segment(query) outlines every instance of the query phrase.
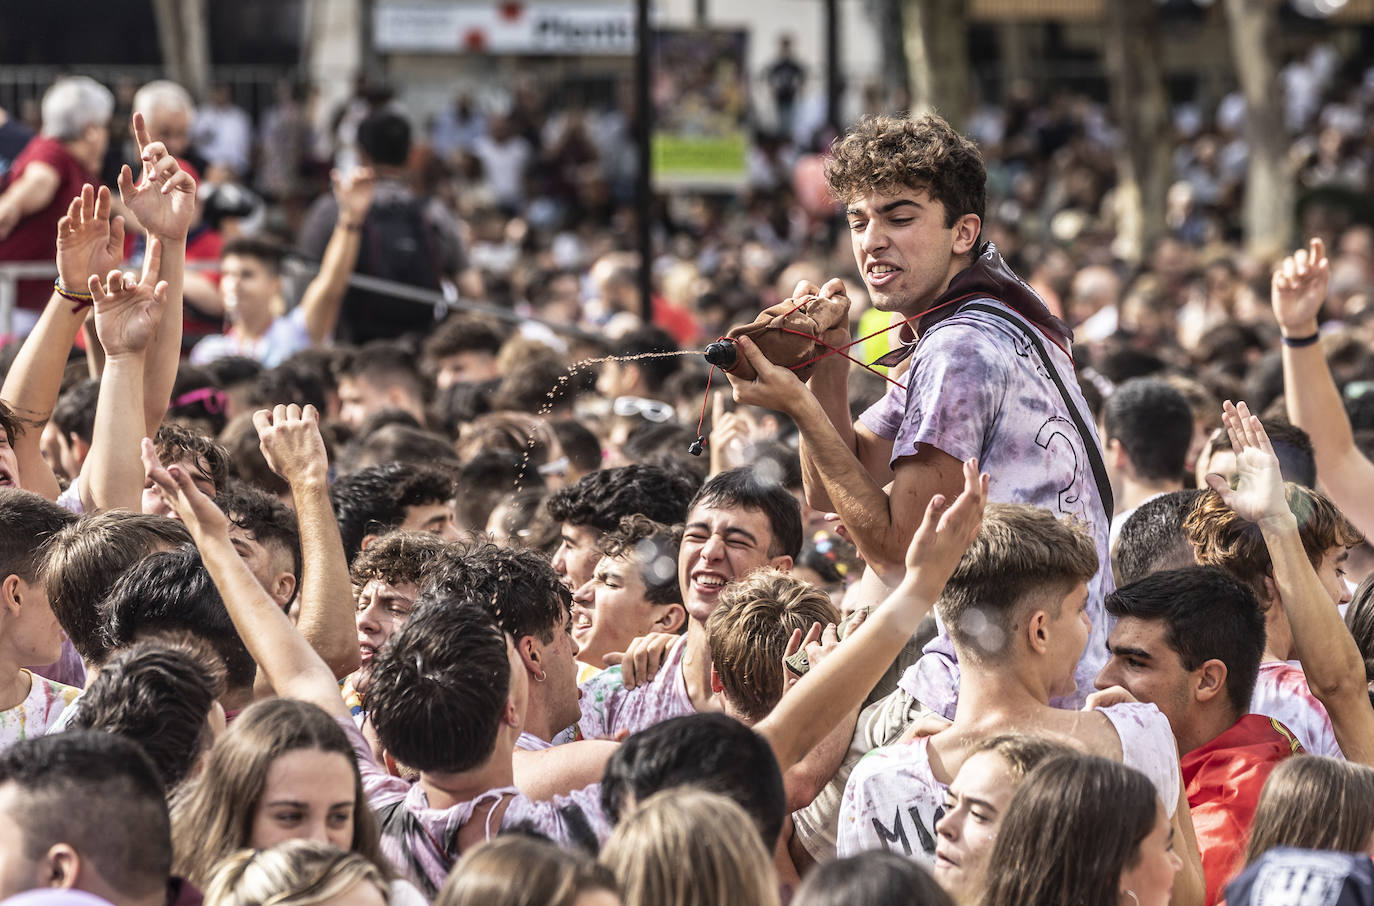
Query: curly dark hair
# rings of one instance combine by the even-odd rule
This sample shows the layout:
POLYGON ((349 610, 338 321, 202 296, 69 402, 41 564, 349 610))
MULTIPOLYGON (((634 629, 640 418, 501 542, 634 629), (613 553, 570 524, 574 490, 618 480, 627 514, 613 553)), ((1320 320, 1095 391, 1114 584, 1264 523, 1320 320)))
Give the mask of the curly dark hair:
POLYGON ((501 629, 516 639, 532 635, 546 645, 562 630, 571 606, 571 593, 563 586, 548 559, 537 552, 500 547, 490 543, 479 542, 468 544, 452 544, 428 576, 420 591, 421 599, 461 599, 476 603, 489 612, 501 629))
POLYGON ((635 556, 639 559, 640 574, 645 587, 645 600, 652 604, 682 603, 682 595, 676 568, 683 532, 682 524, 667 525, 638 514, 622 518, 618 527, 600 538, 596 544, 604 556, 616 558, 635 556))
POLYGON ((449 545, 437 536, 426 532, 396 531, 379 537, 354 560, 350 571, 353 585, 358 589, 373 578, 392 585, 407 583, 419 584, 427 577, 449 545))
POLYGON ((226 447, 210 437, 174 423, 165 423, 158 429, 154 442, 157 455, 165 467, 186 458, 203 462, 208 476, 212 481, 217 492, 225 488, 230 476, 230 459, 226 447))
POLYGON ((603 533, 615 530, 625 516, 640 515, 668 525, 682 522, 687 515, 689 502, 698 489, 698 483, 685 474, 654 466, 633 465, 596 471, 583 476, 576 484, 558 490, 547 501, 548 512, 556 520, 578 526, 587 526, 603 533))
POLYGON ((291 559, 293 575, 300 579, 302 567, 299 529, 295 513, 276 497, 254 486, 241 481, 231 480, 227 488, 222 488, 216 502, 234 525, 252 534, 254 539, 265 546, 274 544, 288 553, 291 559))
POLYGON ((952 227, 959 216, 971 213, 983 218, 986 204, 986 169, 977 146, 959 133, 942 118, 931 113, 917 117, 867 116, 832 145, 832 157, 825 170, 832 195, 844 203, 873 192, 888 194, 905 189, 922 189, 945 207, 946 227, 952 227))
POLYGON ((457 491, 457 482, 452 471, 410 463, 392 462, 362 469, 338 480, 330 491, 345 550, 350 565, 361 549, 364 537, 369 534, 380 534, 399 527, 404 520, 410 507, 445 502, 453 499, 457 491))

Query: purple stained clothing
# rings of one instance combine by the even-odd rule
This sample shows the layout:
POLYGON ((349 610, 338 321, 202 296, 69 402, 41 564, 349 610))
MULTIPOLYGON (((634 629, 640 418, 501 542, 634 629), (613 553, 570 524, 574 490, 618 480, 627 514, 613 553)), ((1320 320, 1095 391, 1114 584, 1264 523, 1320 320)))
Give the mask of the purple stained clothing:
POLYGON ((57 662, 41 667, 31 668, 33 673, 57 683, 81 689, 85 687, 86 673, 84 663, 69 639, 64 636, 61 656, 57 662))
POLYGON ((668 719, 697 713, 688 693, 683 668, 686 636, 675 642, 661 668, 651 681, 628 691, 623 685, 620 666, 615 666, 597 674, 581 686, 582 693, 581 706, 583 715, 577 726, 576 739, 614 738, 621 731, 636 733, 668 719))
POLYGON ((473 800, 445 808, 431 808, 423 786, 388 774, 376 763, 372 751, 351 717, 335 718, 352 745, 369 805, 378 816, 382 850, 403 877, 416 885, 427 899, 433 900, 460 856, 457 836, 479 807, 489 802, 510 801, 498 825, 487 824, 484 837, 491 840, 500 830, 518 827, 529 828, 563 846, 595 849, 610 836, 611 827, 600 806, 600 785, 594 785, 548 801, 532 801, 512 786, 490 790, 473 800))
POLYGON ((1276 719, 1292 731, 1309 754, 1325 756, 1344 760, 1345 756, 1339 746, 1326 708, 1312 693, 1301 668, 1285 662, 1271 662, 1261 664, 1250 704, 1250 712, 1276 719))
MULTIPOLYGON (((841 802, 836 849, 841 858, 871 849, 887 849, 908 857, 933 861, 937 839, 935 826, 943 815, 947 785, 935 778, 928 756, 928 736, 917 740, 874 749, 857 764, 851 774, 841 802)), ((1180 789, 1179 758, 1169 722, 1153 704, 1129 702, 1097 710, 1111 722, 1121 741, 1122 762, 1149 777, 1171 818, 1177 806, 1180 789)))
MULTIPOLYGON (((1028 338, 997 316, 964 309, 929 328, 917 342, 912 366, 906 376, 906 389, 896 387, 860 416, 863 424, 879 436, 893 441, 892 463, 916 453, 919 445, 930 445, 961 461, 977 456, 982 470, 990 475, 990 502, 1033 504, 1084 523, 1094 541, 1100 564, 1108 564, 1109 525, 1084 444, 1090 443, 1101 449, 1093 417, 1080 393, 1071 358, 1043 335, 1039 337, 1091 435, 1082 439, 1061 396, 1028 338)), ((925 656, 903 676, 900 686, 928 707, 952 719, 957 696, 958 665, 944 626, 925 650, 925 656)), ((1102 567, 1089 583, 1088 613, 1093 627, 1075 675, 1077 694, 1054 704, 1077 708, 1094 689, 1093 681, 1106 660, 1106 642, 1111 626, 1103 601, 1114 588, 1110 569, 1102 567)), ((995 299, 970 300, 996 306, 1013 314, 1030 332, 1037 329, 995 299)))

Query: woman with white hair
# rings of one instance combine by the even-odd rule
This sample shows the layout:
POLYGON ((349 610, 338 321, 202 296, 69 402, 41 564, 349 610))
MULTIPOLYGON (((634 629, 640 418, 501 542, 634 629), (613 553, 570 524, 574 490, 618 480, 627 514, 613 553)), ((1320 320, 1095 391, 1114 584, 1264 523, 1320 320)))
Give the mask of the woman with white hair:
MULTIPOLYGON (((76 76, 59 79, 45 94, 41 103, 42 131, 22 150, 0 184, 0 261, 49 261, 58 222, 85 183, 98 184, 97 174, 109 140, 109 125, 115 101, 108 89, 89 77, 76 76)), ((18 282, 17 309, 14 320, 15 333, 27 334, 52 292, 49 280, 22 280, 18 282)))

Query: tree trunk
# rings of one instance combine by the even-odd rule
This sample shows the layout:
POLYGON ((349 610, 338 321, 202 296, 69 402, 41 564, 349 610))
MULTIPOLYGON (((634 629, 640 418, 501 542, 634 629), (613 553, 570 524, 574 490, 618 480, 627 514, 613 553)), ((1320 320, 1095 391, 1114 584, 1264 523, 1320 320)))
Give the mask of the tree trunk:
POLYGON ((170 78, 183 86, 199 101, 206 97, 208 88, 209 60, 208 33, 205 0, 154 0, 153 7, 160 49, 170 78))
POLYGON ((971 75, 968 48, 967 0, 902 0, 904 45, 908 64, 913 113, 937 112, 958 129, 967 118, 971 75))
POLYGON ((1105 62, 1109 79, 1111 102, 1120 135, 1115 153, 1117 238, 1114 248, 1119 257, 1133 265, 1142 261, 1150 244, 1165 232, 1166 203, 1171 167, 1168 102, 1162 73, 1157 7, 1152 3, 1135 0, 1109 0, 1105 9, 1106 23, 1105 62))
POLYGON ((1290 247, 1294 226, 1295 188, 1293 174, 1287 160, 1289 142, 1283 119, 1281 94, 1277 78, 1276 36, 1278 0, 1225 0, 1233 57, 1246 105, 1245 130, 1249 153, 1243 210, 1243 227, 1247 250, 1261 256, 1275 255, 1290 247))

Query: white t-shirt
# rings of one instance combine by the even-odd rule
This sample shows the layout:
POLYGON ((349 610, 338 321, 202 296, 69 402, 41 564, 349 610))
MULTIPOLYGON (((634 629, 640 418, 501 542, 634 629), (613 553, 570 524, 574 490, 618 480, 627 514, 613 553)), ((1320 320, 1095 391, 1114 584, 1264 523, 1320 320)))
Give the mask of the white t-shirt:
POLYGON ((255 359, 268 368, 275 367, 295 353, 310 347, 311 341, 305 322, 305 312, 303 307, 298 306, 285 315, 274 320, 260 339, 253 341, 244 337, 232 328, 224 334, 208 336, 199 341, 191 351, 190 360, 194 365, 202 365, 223 357, 240 356, 255 359))
MULTIPOLYGON (((839 818, 836 852, 841 858, 872 849, 887 849, 912 858, 933 861, 937 839, 934 827, 944 814, 943 803, 947 785, 934 778, 927 752, 928 737, 875 749, 855 766, 845 790, 839 818)), ((1152 782, 1171 817, 1176 808, 1180 791, 1179 760, 1173 734, 1166 717, 1151 703, 1125 703, 1099 709, 1112 723, 1122 741, 1123 763, 1145 774, 1152 782)))
POLYGON ((1313 695, 1301 669, 1285 662, 1261 663, 1250 706, 1251 712, 1276 719, 1293 732, 1308 753, 1342 759, 1346 758, 1337 743, 1327 710, 1313 695))

